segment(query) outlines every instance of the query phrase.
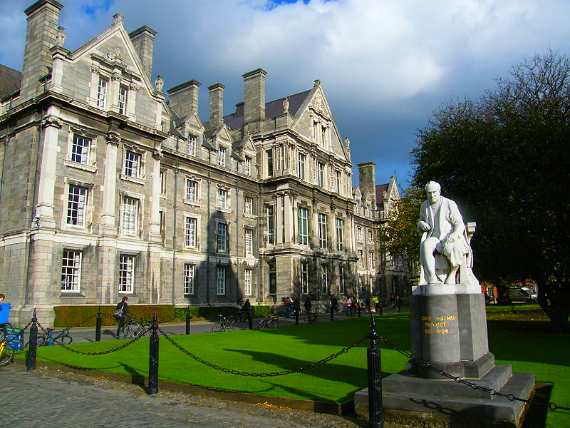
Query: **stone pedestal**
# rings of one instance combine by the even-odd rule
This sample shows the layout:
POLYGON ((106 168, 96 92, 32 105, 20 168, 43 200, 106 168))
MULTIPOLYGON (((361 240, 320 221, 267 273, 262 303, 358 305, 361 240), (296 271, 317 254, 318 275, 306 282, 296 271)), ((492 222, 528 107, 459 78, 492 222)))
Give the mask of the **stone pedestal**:
MULTIPOLYGON (((411 329, 413 358, 408 370, 382 379, 382 395, 387 427, 521 427, 526 409, 524 402, 489 393, 451 380, 441 375, 440 370, 502 393, 526 399, 532 395, 534 384, 534 376, 529 374, 513 374, 510 366, 495 366, 494 356, 489 352, 484 297, 476 286, 435 284, 414 287, 411 299, 411 329), (430 367, 423 366, 422 362, 430 362, 430 367)), ((355 395, 355 407, 358 417, 368 419, 368 390, 364 389, 355 395)))

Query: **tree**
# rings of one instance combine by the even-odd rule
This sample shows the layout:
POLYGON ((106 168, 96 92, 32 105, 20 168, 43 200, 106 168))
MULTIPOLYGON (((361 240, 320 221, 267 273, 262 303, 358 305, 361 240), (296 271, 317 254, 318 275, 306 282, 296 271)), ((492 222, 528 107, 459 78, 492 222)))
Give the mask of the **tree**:
POLYGON ((418 274, 419 252, 419 244, 421 235, 416 228, 420 206, 424 198, 424 191, 416 187, 411 187, 406 191, 406 195, 396 202, 392 210, 390 210, 388 219, 383 225, 380 232, 383 254, 389 254, 393 257, 400 257, 407 262, 407 270, 411 277, 418 274))
POLYGON ((499 79, 496 87, 476 102, 467 100, 446 105, 436 112, 427 126, 418 133, 417 147, 412 151, 415 165, 414 183, 419 186, 432 179, 440 182, 444 192, 457 201, 465 216, 476 221, 479 226, 472 242, 476 259, 475 270, 481 279, 497 282, 501 280, 531 278, 538 283, 539 302, 555 328, 567 330, 570 311, 570 207, 570 146, 570 59, 549 51, 515 66, 507 79, 499 79))

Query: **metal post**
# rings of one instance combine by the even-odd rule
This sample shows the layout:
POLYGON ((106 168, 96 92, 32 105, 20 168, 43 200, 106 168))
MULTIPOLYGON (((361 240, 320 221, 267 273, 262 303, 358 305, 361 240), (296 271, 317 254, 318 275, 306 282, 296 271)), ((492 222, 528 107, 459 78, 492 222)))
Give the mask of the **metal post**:
POLYGON ((190 310, 190 306, 188 305, 186 312, 186 317, 185 334, 188 335, 190 334, 190 325, 191 317, 190 310))
POLYGON ((248 316, 248 326, 251 331, 253 328, 253 321, 252 323, 253 317, 253 310, 251 306, 248 309, 247 318, 248 316))
POLYGON ((148 394, 150 395, 158 393, 158 376, 159 354, 159 346, 158 323, 157 313, 155 312, 153 315, 151 330, 151 334, 149 344, 149 373, 148 394))
POLYGON ((368 386, 369 408, 369 428, 384 428, 384 417, 382 403, 382 386, 380 374, 381 373, 380 350, 378 343, 378 337, 374 318, 371 314, 370 319, 370 342, 367 353, 368 365, 368 386))
POLYGON ((334 308, 332 303, 331 301, 330 308, 330 321, 334 321, 334 308))
POLYGON ((36 358, 37 344, 38 330, 36 313, 36 309, 34 307, 32 318, 32 323, 30 329, 29 345, 28 352, 26 356, 26 367, 27 371, 36 369, 36 358))
POLYGON ((95 337, 95 341, 98 342, 101 340, 101 326, 102 322, 101 309, 99 305, 98 310, 98 311, 96 315, 96 326, 95 337))

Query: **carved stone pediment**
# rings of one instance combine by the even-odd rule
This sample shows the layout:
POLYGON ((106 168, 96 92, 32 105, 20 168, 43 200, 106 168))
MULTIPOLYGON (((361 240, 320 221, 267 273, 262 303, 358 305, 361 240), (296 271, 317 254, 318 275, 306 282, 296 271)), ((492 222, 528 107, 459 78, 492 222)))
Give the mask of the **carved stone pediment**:
POLYGON ((332 118, 327 104, 321 92, 320 91, 316 93, 311 102, 311 108, 320 115, 328 119, 332 118))

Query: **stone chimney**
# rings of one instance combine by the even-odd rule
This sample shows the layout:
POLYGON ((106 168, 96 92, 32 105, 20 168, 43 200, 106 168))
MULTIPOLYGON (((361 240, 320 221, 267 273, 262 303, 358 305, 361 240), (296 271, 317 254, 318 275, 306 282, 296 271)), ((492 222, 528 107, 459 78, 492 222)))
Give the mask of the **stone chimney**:
POLYGON ((200 83, 195 80, 191 80, 173 87, 167 91, 170 98, 170 107, 180 118, 189 116, 198 112, 199 89, 200 83))
MULTIPOLYGON (((246 73, 242 76, 244 80, 244 125, 253 124, 261 122, 265 120, 265 81, 267 72, 260 68, 246 73)), ((255 130, 259 126, 253 126, 255 130)))
POLYGON ((367 199, 372 202, 372 207, 376 207, 376 195, 375 172, 375 162, 366 162, 358 164, 359 172, 359 187, 362 194, 363 199, 367 199))
POLYGON ((216 83, 208 87, 209 95, 209 114, 208 125, 212 128, 218 128, 223 122, 223 101, 224 85, 220 83, 216 83))
POLYGON ((148 77, 151 78, 152 74, 154 43, 157 32, 148 26, 144 25, 130 33, 129 36, 141 61, 145 72, 148 77))
POLYGON ((52 56, 50 49, 58 43, 60 36, 59 24, 60 12, 63 7, 57 0, 38 0, 24 11, 27 16, 27 27, 26 40, 22 73, 22 81, 20 93, 22 98, 28 98, 37 95, 40 88, 39 79, 49 74, 52 64, 52 56))

